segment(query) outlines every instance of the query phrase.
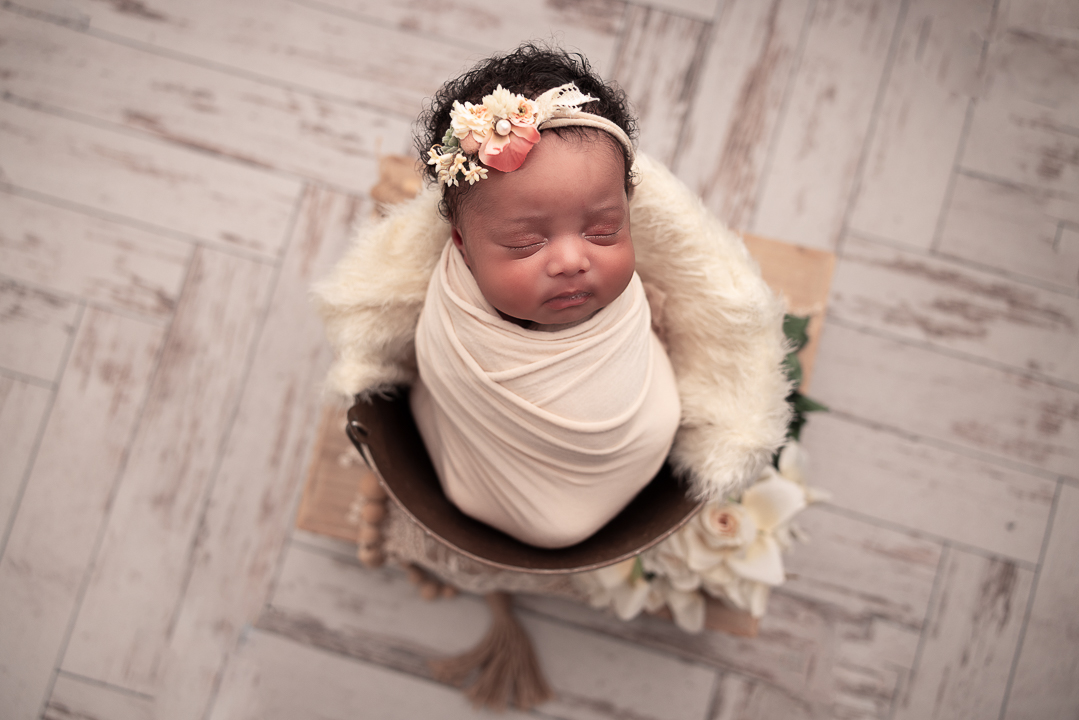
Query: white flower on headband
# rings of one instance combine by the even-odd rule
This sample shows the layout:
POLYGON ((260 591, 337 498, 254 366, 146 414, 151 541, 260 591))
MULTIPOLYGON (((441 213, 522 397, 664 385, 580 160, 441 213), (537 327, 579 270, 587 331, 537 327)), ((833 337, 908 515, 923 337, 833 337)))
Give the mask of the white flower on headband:
POLYGON ((463 164, 473 158, 483 165, 505 172, 512 172, 521 166, 530 150, 541 138, 537 127, 553 117, 571 117, 580 112, 580 106, 596 99, 579 91, 573 82, 544 92, 534 101, 499 86, 478 105, 454 101, 450 114, 452 124, 439 145, 435 144, 428 152, 428 164, 437 165, 440 186, 454 186, 458 184, 458 172, 471 184, 487 177, 487 170, 470 161, 467 171, 463 164))

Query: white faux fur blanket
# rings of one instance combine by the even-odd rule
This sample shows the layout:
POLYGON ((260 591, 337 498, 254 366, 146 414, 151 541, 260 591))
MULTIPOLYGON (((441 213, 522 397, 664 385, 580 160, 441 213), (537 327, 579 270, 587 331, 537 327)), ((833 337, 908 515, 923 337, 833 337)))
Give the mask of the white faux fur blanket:
POLYGON ((557 329, 527 329, 501 317, 484 297, 459 251, 448 240, 432 279, 416 333, 416 349, 419 373, 410 398, 413 415, 447 496, 463 512, 528 544, 548 548, 568 547, 590 537, 621 511, 658 472, 669 452, 680 418, 676 381, 665 352, 652 330, 648 301, 640 278, 634 273, 628 287, 614 301, 585 320, 557 329))
MULTIPOLYGON (((637 163, 640 179, 630 205, 637 271, 647 287, 655 288, 665 299, 658 321, 678 383, 682 417, 670 458, 676 472, 689 478, 692 495, 704 498, 737 491, 756 476, 784 440, 789 413, 785 398, 790 388, 781 367, 786 348, 782 330, 783 306, 767 287, 740 239, 716 220, 681 182, 660 164, 639 153, 637 163)), ((315 286, 315 296, 336 356, 328 378, 329 389, 347 396, 370 395, 413 383, 416 379, 415 332, 430 278, 449 235, 449 228, 438 212, 439 188, 431 186, 410 202, 398 206, 387 219, 362 227, 352 248, 327 278, 315 286)))

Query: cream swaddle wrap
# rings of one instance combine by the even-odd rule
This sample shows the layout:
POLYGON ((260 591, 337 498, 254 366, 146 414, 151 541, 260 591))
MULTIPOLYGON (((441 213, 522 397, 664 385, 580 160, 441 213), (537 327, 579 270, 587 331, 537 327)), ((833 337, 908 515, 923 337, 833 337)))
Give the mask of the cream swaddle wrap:
POLYGON ((635 272, 628 288, 613 302, 582 322, 554 330, 529 330, 506 320, 485 300, 458 250, 447 242, 430 283, 416 333, 416 352, 419 375, 411 394, 412 412, 447 496, 463 512, 534 546, 565 547, 587 538, 613 517, 651 480, 667 456, 679 423, 680 409, 676 381, 665 352, 651 329, 650 311, 640 279, 635 272))

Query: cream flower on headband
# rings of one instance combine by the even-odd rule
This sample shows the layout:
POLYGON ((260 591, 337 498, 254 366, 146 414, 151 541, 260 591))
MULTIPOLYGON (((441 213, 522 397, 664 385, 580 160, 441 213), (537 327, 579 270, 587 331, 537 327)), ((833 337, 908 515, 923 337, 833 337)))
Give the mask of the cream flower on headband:
POLYGON ((455 101, 450 113, 451 125, 440 143, 430 148, 428 163, 438 166, 439 185, 452 187, 458 184, 458 172, 471 184, 487 177, 487 171, 470 161, 467 171, 464 166, 467 159, 474 158, 484 165, 505 172, 512 172, 521 166, 533 146, 540 140, 539 125, 554 117, 572 117, 581 111, 579 106, 596 99, 579 91, 572 82, 544 93, 534 101, 499 86, 479 104, 455 101))

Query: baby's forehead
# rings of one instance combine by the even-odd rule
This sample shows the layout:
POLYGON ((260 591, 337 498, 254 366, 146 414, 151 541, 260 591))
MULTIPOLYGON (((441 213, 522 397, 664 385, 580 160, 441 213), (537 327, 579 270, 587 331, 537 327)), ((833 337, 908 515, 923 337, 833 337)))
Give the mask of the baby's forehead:
POLYGON ((559 207, 544 206, 540 199, 554 195, 562 202, 576 210, 593 210, 598 213, 621 207, 626 199, 625 164, 620 147, 604 132, 589 129, 587 134, 556 135, 539 142, 521 168, 511 173, 491 172, 488 178, 474 185, 461 187, 454 223, 459 224, 475 218, 494 214, 523 221, 559 211, 559 207))

